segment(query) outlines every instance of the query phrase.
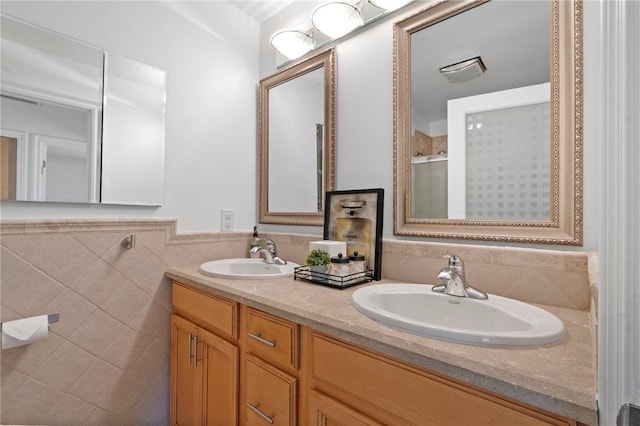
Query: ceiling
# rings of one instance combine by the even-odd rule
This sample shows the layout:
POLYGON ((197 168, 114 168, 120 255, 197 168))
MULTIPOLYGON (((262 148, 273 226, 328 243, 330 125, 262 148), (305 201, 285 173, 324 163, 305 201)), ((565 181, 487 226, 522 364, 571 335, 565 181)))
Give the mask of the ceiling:
POLYGON ((270 18, 295 0, 227 0, 232 4, 259 22, 263 22, 270 18))
POLYGON ((444 120, 447 116, 447 100, 547 82, 550 77, 550 12, 548 2, 532 1, 492 1, 440 22, 413 34, 411 38, 411 80, 412 106, 415 114, 429 122, 444 120), (468 82, 455 84, 449 83, 439 72, 438 68, 472 58, 480 55, 487 68, 487 72, 477 79, 468 82))

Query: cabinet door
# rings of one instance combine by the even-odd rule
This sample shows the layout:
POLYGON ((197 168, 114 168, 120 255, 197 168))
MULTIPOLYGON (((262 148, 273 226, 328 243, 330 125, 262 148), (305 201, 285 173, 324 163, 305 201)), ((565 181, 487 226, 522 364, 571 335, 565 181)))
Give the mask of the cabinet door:
POLYGON ((197 364, 204 362, 204 389, 205 419, 204 424, 212 426, 229 426, 238 424, 238 384, 239 352, 236 346, 202 329, 199 332, 199 339, 201 346, 197 354, 197 364))
POLYGON ((176 315, 172 315, 171 354, 171 421, 173 426, 190 426, 202 424, 202 379, 203 371, 201 363, 197 365, 194 361, 197 343, 198 328, 192 323, 176 315))
POLYGON ((308 397, 308 419, 307 424, 310 426, 382 426, 382 424, 354 410, 349 407, 334 400, 314 390, 310 390, 308 397))

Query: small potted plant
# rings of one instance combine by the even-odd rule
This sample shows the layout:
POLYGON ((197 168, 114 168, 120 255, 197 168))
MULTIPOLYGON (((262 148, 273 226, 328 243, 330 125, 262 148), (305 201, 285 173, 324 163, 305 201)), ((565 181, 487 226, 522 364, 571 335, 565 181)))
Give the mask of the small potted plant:
POLYGON ((306 259, 306 262, 312 272, 325 273, 327 266, 331 261, 331 258, 328 252, 324 250, 316 248, 310 251, 306 259))

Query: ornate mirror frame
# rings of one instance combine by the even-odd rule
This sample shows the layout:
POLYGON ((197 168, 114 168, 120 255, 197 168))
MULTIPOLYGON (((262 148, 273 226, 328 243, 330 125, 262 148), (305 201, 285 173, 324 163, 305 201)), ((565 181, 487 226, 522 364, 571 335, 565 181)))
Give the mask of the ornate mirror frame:
MULTIPOLYGON (((317 212, 274 212, 269 210, 269 90, 300 76, 318 69, 324 69, 324 139, 323 143, 324 157, 322 174, 323 180, 322 203, 324 203, 324 192, 335 190, 335 115, 336 81, 336 59, 335 48, 331 48, 303 61, 293 65, 279 72, 260 81, 259 94, 259 117, 258 170, 259 182, 258 203, 259 223, 298 225, 313 225, 322 226, 324 222, 324 209, 317 212)), ((295 162, 295 157, 290 160, 295 162)))
POLYGON ((488 0, 439 1, 438 2, 395 24, 394 29, 394 235, 416 237, 441 238, 581 246, 583 237, 583 198, 582 194, 583 178, 582 161, 583 139, 582 129, 583 91, 582 0, 551 0, 551 121, 551 217, 549 221, 490 221, 435 219, 420 219, 411 217, 411 166, 410 137, 411 119, 410 54, 412 34, 483 3, 488 0))

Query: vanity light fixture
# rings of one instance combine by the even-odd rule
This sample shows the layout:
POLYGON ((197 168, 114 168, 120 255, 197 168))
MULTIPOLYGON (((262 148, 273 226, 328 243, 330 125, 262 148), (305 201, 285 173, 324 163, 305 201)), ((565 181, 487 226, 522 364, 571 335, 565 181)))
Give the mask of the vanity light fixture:
POLYGON ((361 11, 354 3, 347 1, 332 1, 316 7, 312 14, 311 19, 314 27, 331 38, 338 38, 363 25, 363 21, 361 11))
MULTIPOLYGON (((271 37, 270 41, 273 48, 291 61, 296 59, 317 48, 323 47, 334 40, 346 35, 353 31, 375 22, 386 15, 392 13, 417 0, 329 0, 314 8, 311 14, 311 24, 302 26, 302 28, 310 28, 307 32, 295 29, 287 29, 276 32, 271 37)), ((280 64, 275 67, 280 68, 284 64, 280 64)), ((285 62, 285 66, 289 63, 285 62)))
POLYGON ((312 35, 312 31, 306 32, 293 29, 287 29, 276 32, 270 37, 270 42, 273 48, 289 59, 295 59, 314 49, 315 47, 315 43, 312 35))
POLYGON ((449 65, 440 68, 440 73, 452 83, 460 83, 472 80, 482 75, 487 69, 487 68, 479 55, 477 57, 469 59, 449 65))

